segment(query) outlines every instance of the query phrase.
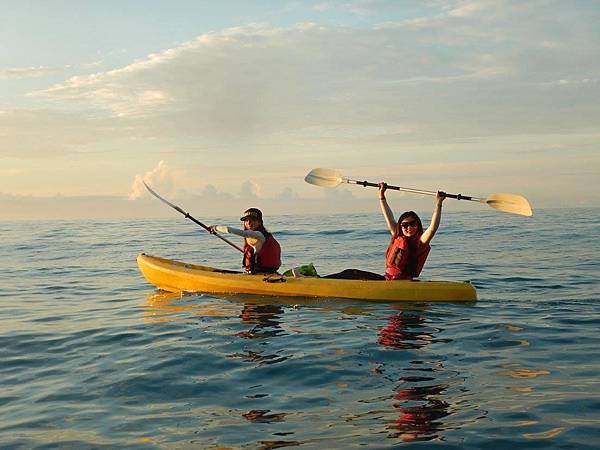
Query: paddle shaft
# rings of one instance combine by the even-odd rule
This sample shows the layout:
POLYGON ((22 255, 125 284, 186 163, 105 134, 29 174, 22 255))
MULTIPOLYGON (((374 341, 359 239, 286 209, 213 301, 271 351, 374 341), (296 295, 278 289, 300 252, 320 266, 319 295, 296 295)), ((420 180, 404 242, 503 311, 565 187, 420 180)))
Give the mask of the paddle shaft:
MULTIPOLYGON (((391 185, 387 185, 387 189, 397 190, 399 191, 408 192, 427 195, 436 196, 437 192, 415 189, 402 187, 391 185)), ((480 198, 473 197, 460 194, 452 194, 446 193, 444 197, 460 200, 465 200, 481 202, 485 202, 485 200, 480 198)), ((366 181, 361 181, 342 178, 347 183, 360 185, 364 187, 379 187, 379 184, 374 183, 366 181)))
POLYGON ((208 232, 212 234, 228 244, 239 251, 243 253, 243 249, 227 239, 217 233, 212 233, 209 227, 189 214, 176 205, 172 204, 172 203, 165 199, 155 192, 144 182, 145 187, 147 188, 149 192, 164 203, 168 205, 177 211, 184 215, 185 218, 189 219, 203 228, 208 232))

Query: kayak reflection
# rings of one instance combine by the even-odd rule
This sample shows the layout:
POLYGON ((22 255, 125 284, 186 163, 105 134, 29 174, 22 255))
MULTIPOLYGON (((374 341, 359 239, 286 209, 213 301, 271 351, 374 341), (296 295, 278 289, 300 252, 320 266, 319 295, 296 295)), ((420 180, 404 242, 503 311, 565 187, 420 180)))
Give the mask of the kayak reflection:
POLYGON ((255 324, 252 328, 246 331, 239 332, 237 335, 242 338, 251 339, 264 338, 277 336, 285 332, 281 327, 279 320, 284 311, 282 307, 278 305, 268 304, 247 304, 243 306, 240 316, 242 323, 251 324, 255 324))
MULTIPOLYGON (((444 367, 442 361, 421 360, 413 359, 411 354, 409 367, 400 368, 402 376, 391 381, 398 383, 394 390, 392 407, 399 413, 398 418, 386 426, 391 432, 389 438, 398 438, 405 442, 420 441, 429 441, 443 438, 441 432, 448 428, 444 423, 443 419, 451 413, 450 405, 444 398, 449 385, 447 382, 441 382, 440 378, 449 375, 444 367)), ((434 335, 442 330, 429 326, 425 318, 414 311, 401 311, 389 317, 387 323, 379 332, 378 343, 384 347, 399 351, 408 351, 420 349, 434 342, 448 342, 449 340, 436 339, 434 335)), ((393 369, 382 364, 376 371, 385 374, 393 369)))
POLYGON ((202 317, 215 316, 231 316, 232 312, 235 307, 225 302, 191 302, 185 298, 187 294, 158 291, 147 296, 143 305, 144 321, 148 323, 157 323, 174 321, 186 319, 191 315, 202 317))
POLYGON ((400 402, 393 405, 400 413, 398 419, 388 427, 397 432, 390 437, 400 437, 404 442, 415 441, 427 441, 441 438, 440 432, 445 429, 442 419, 450 414, 450 404, 434 396, 443 395, 445 385, 438 385, 436 386, 414 387, 401 390, 393 397, 400 402), (419 403, 414 406, 406 406, 408 403, 419 403))
POLYGON ((243 352, 238 352, 228 355, 229 357, 242 359, 246 361, 260 364, 258 365, 279 363, 287 360, 289 356, 278 354, 284 350, 277 350, 273 353, 269 350, 278 347, 271 345, 268 339, 287 334, 280 324, 281 317, 284 312, 283 307, 275 304, 255 303, 244 303, 239 317, 242 324, 249 324, 253 326, 250 329, 238 332, 236 335, 241 338, 249 341, 244 345, 243 352))
POLYGON ((451 339, 444 339, 434 338, 434 334, 442 330, 430 327, 425 322, 424 318, 416 313, 411 313, 403 311, 398 314, 392 316, 388 319, 388 323, 379 333, 378 343, 387 347, 391 347, 399 349, 417 349, 429 344, 439 342, 451 342, 451 339))

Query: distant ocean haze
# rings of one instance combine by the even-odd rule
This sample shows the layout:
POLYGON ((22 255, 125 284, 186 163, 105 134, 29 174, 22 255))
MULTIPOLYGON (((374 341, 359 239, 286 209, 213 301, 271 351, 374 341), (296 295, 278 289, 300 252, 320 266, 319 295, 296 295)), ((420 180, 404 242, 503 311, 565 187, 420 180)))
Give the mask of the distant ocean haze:
MULTIPOLYGON (((182 219, 176 212, 156 199, 148 197, 131 200, 126 197, 108 196, 61 196, 43 197, 4 195, 0 194, 0 221, 21 220, 59 220, 98 219, 119 220, 157 218, 165 218, 182 219)), ((239 214, 250 206, 260 207, 267 216, 278 215, 311 214, 369 212, 377 212, 379 208, 375 189, 372 196, 366 198, 341 195, 332 197, 302 198, 229 198, 225 201, 221 201, 217 198, 194 196, 182 198, 170 197, 164 192, 157 192, 192 215, 204 220, 215 216, 239 218, 239 214)), ((430 216, 433 200, 429 197, 413 196, 409 198, 398 198, 392 202, 402 208, 422 210, 430 216)), ((449 211, 464 209, 468 210, 481 209, 481 205, 465 205, 457 203, 448 207, 449 211)))

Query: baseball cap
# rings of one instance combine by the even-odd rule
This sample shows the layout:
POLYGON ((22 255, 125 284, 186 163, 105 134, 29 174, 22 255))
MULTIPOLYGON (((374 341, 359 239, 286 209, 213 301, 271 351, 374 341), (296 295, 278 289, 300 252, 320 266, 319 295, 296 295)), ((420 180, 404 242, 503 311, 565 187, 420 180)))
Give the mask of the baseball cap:
POLYGON ((240 220, 243 221, 249 218, 254 218, 262 221, 262 213, 259 209, 255 208, 250 208, 246 210, 245 210, 240 220))

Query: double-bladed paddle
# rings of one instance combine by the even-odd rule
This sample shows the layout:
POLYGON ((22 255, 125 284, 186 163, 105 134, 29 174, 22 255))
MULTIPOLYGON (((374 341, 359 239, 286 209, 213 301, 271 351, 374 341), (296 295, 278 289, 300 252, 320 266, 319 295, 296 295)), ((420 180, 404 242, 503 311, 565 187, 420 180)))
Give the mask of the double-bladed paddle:
MULTIPOLYGON (((492 194, 486 198, 480 198, 462 195, 463 194, 446 194, 444 195, 448 198, 478 202, 489 206, 500 211, 527 216, 532 216, 533 212, 527 199, 521 195, 505 193, 498 193, 492 194)), ((366 181, 360 181, 351 179, 343 176, 336 170, 321 168, 316 168, 309 172, 305 177, 305 181, 311 184, 322 187, 336 187, 342 183, 355 184, 365 187, 379 187, 379 184, 366 181)), ((437 192, 390 185, 386 185, 388 189, 420 194, 436 196, 437 192)))
POLYGON ((146 187, 151 194, 163 202, 182 214, 187 218, 191 220, 195 223, 199 225, 207 231, 225 242, 234 248, 243 253, 243 249, 227 239, 216 233, 212 233, 209 227, 204 224, 200 221, 196 219, 176 205, 173 204, 164 198, 162 197, 148 186, 144 180, 143 182, 144 186, 146 187))

